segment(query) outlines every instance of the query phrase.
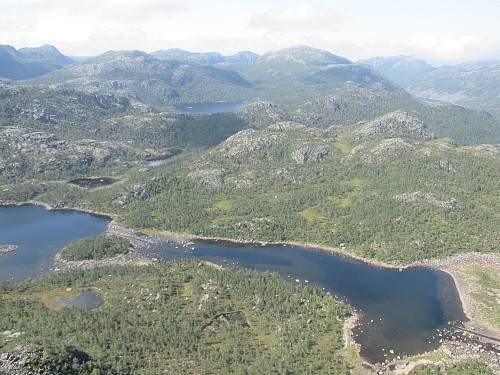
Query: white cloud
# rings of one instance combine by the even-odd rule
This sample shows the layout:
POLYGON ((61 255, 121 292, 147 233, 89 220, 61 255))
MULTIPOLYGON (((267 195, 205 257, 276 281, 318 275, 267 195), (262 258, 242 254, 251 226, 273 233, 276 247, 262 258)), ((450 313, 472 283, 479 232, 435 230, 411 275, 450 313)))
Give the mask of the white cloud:
POLYGON ((217 51, 228 55, 245 49, 260 53, 301 44, 323 49, 354 60, 376 56, 387 56, 401 54, 414 54, 435 64, 454 63, 483 58, 500 58, 500 43, 496 14, 484 7, 455 7, 449 17, 442 18, 436 8, 435 0, 423 0, 409 12, 407 7, 393 0, 383 0, 377 4, 363 0, 351 2, 333 2, 326 0, 288 0, 240 2, 232 0, 141 0, 1 0, 0 25, 0 43, 9 44, 16 47, 37 46, 48 43, 54 45, 64 53, 75 55, 94 55, 113 49, 138 49, 146 51, 176 47, 196 51, 217 51), (430 17, 422 16, 429 9, 430 17))
POLYGON ((419 34, 409 40, 409 48, 417 54, 428 56, 428 59, 433 60, 441 61, 445 63, 453 63, 471 60, 487 56, 493 46, 491 42, 482 37, 473 35, 452 36, 446 35, 419 34))
POLYGON ((250 27, 264 28, 269 31, 282 33, 287 32, 298 31, 302 32, 313 31, 321 29, 332 29, 339 30, 344 22, 344 16, 336 10, 317 6, 310 3, 305 3, 296 5, 289 5, 285 7, 257 14, 251 17, 249 24, 250 27))
POLYGON ((98 15, 104 19, 125 22, 129 22, 133 23, 146 21, 152 18, 167 17, 180 12, 188 11, 191 5, 185 0, 104 0, 89 0, 81 1, 77 0, 68 3, 72 9, 79 12, 92 13, 98 15))

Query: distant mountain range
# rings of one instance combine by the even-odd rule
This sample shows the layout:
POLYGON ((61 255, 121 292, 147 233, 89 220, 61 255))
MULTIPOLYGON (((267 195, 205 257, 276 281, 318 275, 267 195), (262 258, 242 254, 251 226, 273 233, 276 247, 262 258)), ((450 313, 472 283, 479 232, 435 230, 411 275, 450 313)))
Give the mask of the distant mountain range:
POLYGON ((74 62, 74 60, 62 54, 54 47, 50 45, 45 45, 35 48, 22 48, 18 50, 11 46, 7 45, 0 45, 0 77, 16 80, 21 80, 32 79, 63 67, 74 62))
POLYGON ((159 50, 152 53, 137 51, 110 51, 98 56, 82 59, 64 56, 54 46, 46 45, 36 48, 22 48, 18 50, 3 44, 0 48, 0 77, 15 80, 33 80, 29 83, 81 89, 85 91, 112 91, 144 102, 161 109, 180 103, 211 101, 254 101, 260 99, 269 100, 279 104, 290 104, 355 88, 387 90, 393 92, 406 90, 413 95, 431 101, 455 104, 487 111, 500 120, 500 61, 481 61, 437 68, 414 56, 377 57, 357 62, 317 49, 305 46, 297 46, 261 55, 248 51, 226 56, 216 52, 192 52, 180 49, 159 50))
POLYGON ((395 57, 379 57, 359 61, 375 68, 392 80, 400 84, 408 91, 415 96, 431 100, 462 105, 467 107, 486 110, 499 119, 500 115, 500 61, 485 61, 469 62, 452 66, 433 67, 424 61, 411 56, 397 56, 395 57))
POLYGON ((289 104, 354 88, 381 89, 392 91, 403 91, 398 86, 372 68, 311 47, 299 46, 258 56, 249 52, 241 52, 235 55, 225 57, 215 53, 195 53, 179 50, 158 51, 150 54, 139 51, 110 51, 99 56, 75 63, 36 79, 28 83, 45 84, 54 87, 69 87, 90 91, 107 90, 138 99, 157 108, 163 108, 176 104, 190 102, 223 101, 254 101, 260 99, 270 100, 280 104, 289 104))
POLYGON ((161 50, 152 53, 152 55, 158 58, 170 58, 185 59, 191 61, 211 65, 221 63, 245 63, 250 64, 256 62, 259 57, 258 54, 248 51, 242 51, 235 54, 234 55, 224 56, 217 52, 206 52, 202 53, 198 52, 191 52, 180 49, 174 48, 175 49, 161 50))
MULTIPOLYGON (((132 228, 162 230, 211 237, 267 241, 290 241, 340 247, 341 242, 359 256, 403 263, 478 249, 487 253, 499 248, 498 192, 500 125, 487 111, 418 100, 374 68, 311 47, 299 46, 261 55, 253 62, 216 62, 221 56, 180 51, 112 51, 71 64, 27 82, 0 84, 0 202, 41 201, 53 207, 79 207, 115 214, 122 224, 132 228), (239 110, 210 115, 188 114, 175 109, 173 105, 189 102, 211 102, 222 100, 250 103, 239 110), (122 183, 88 192, 69 186, 65 181, 90 176, 120 177, 122 183), (149 166, 149 160, 170 158, 160 166, 149 166)), ((439 71, 421 62, 385 62, 380 58, 377 66, 412 71, 424 78, 439 71)))

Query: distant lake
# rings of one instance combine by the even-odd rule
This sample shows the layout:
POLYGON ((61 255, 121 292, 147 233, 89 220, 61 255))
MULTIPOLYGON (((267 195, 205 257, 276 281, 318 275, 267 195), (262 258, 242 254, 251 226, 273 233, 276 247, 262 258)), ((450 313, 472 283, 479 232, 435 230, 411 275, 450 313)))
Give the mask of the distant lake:
MULTIPOLYGON (((386 358, 416 354, 435 349, 439 346, 436 330, 444 327, 446 322, 465 319, 454 282, 448 274, 422 267, 417 267, 401 270, 378 267, 348 257, 305 248, 300 246, 280 245, 265 246, 217 241, 197 241, 192 245, 184 247, 174 243, 151 244, 141 251, 144 255, 164 261, 185 258, 197 258, 228 266, 244 267, 264 271, 278 272, 285 280, 318 286, 347 301, 362 314, 361 325, 353 330, 353 334, 362 347, 361 355, 374 362, 383 362, 386 358)), ((72 211, 49 211, 39 206, 0 206, 0 244, 19 245, 19 250, 0 256, 0 280, 9 280, 14 276, 16 281, 46 273, 56 253, 71 241, 91 235, 104 233, 109 221, 103 217, 72 211)))
POLYGON ((85 178, 75 179, 68 182, 70 184, 78 185, 79 186, 83 188, 89 189, 94 189, 99 187, 108 186, 118 182, 120 181, 117 179, 106 177, 102 177, 104 178, 85 178))
POLYGON ((54 210, 50 211, 40 206, 32 205, 23 205, 21 206, 0 206, 0 244, 20 246, 17 250, 0 256, 0 281, 12 280, 19 281, 29 278, 33 278, 49 272, 54 256, 64 247, 71 242, 95 234, 101 234, 105 232, 109 223, 109 219, 103 217, 75 211, 63 210, 54 210))
POLYGON ((181 111, 188 112, 192 112, 206 114, 212 114, 232 110, 237 110, 242 108, 249 103, 233 102, 204 102, 202 103, 189 103, 177 106, 176 105, 176 109, 181 111))

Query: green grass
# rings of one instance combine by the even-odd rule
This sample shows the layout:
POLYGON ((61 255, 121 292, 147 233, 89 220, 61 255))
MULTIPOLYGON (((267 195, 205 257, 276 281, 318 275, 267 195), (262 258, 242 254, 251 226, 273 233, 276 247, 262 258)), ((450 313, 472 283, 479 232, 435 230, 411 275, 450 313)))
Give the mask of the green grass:
POLYGON ((488 322, 495 328, 500 330, 500 268, 492 266, 471 266, 460 269, 464 272, 474 278, 474 283, 480 288, 478 292, 471 294, 473 298, 483 306, 474 313, 477 318, 488 322))
POLYGON ((303 217, 309 222, 320 221, 325 220, 325 217, 319 213, 313 208, 308 208, 304 210, 298 213, 303 217))

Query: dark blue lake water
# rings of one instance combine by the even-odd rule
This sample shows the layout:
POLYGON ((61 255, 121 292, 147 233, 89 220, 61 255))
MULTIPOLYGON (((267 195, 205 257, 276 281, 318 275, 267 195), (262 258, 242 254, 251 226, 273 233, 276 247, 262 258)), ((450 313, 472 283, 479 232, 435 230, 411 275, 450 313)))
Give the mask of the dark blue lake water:
MULTIPOLYGON (((454 283, 451 277, 445 273, 421 267, 410 268, 402 271, 378 267, 347 257, 290 245, 257 246, 250 244, 238 244, 221 241, 197 241, 194 245, 186 247, 173 243, 152 244, 143 251, 145 255, 166 261, 174 259, 194 257, 227 266, 245 267, 265 271, 277 272, 291 282, 307 283, 318 286, 348 301, 361 315, 360 325, 352 331, 357 341, 361 344, 361 355, 374 362, 382 362, 387 358, 416 354, 439 347, 436 331, 444 326, 446 322, 465 319, 454 283)), ((105 231, 108 221, 101 217, 70 211, 48 211, 38 206, 21 206, 17 207, 0 207, 0 244, 20 245, 18 250, 0 257, 0 280, 8 280, 15 276, 17 280, 29 277, 36 277, 48 268, 55 254, 70 241, 105 231)))
POLYGON ((180 247, 176 248, 150 248, 149 255, 164 260, 186 257, 195 257, 225 266, 235 266, 279 273, 283 277, 292 282, 307 283, 321 287, 347 301, 361 314, 360 325, 353 330, 356 340, 361 343, 361 355, 375 363, 399 356, 411 355, 438 348, 440 344, 435 333, 449 321, 466 320, 453 279, 446 273, 422 267, 416 267, 403 270, 382 268, 348 257, 305 248, 300 246, 282 245, 263 246, 250 244, 238 244, 222 241, 198 241, 193 245, 194 249, 180 247))
POLYGON ((237 110, 242 108, 249 103, 233 102, 205 102, 203 103, 190 103, 182 105, 176 106, 176 109, 181 111, 188 112, 200 113, 205 114, 212 114, 232 110, 237 110))
POLYGON ((80 212, 64 210, 54 210, 50 211, 42 207, 34 205, 24 205, 22 206, 0 206, 0 244, 7 245, 17 245, 20 249, 0 256, 0 281, 12 280, 17 281, 40 276, 41 274, 48 273, 55 255, 65 246, 71 242, 95 234, 101 234, 105 232, 109 223, 109 219, 80 212))

